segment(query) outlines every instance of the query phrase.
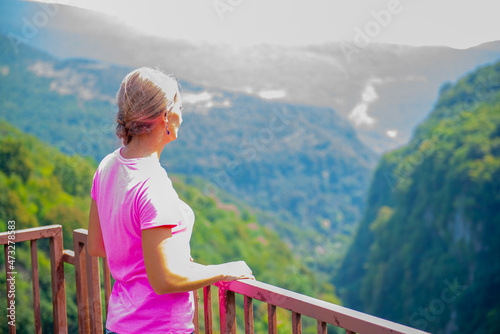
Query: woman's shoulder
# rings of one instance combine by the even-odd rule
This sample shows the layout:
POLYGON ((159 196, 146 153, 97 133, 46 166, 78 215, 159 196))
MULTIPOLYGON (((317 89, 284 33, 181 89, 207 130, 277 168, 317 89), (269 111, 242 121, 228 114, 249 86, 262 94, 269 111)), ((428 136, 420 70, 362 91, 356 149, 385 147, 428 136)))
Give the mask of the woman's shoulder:
POLYGON ((100 162, 97 169, 100 170, 104 169, 107 166, 113 163, 114 160, 116 160, 116 153, 120 150, 118 149, 106 155, 100 162))
POLYGON ((173 190, 173 184, 166 171, 159 163, 158 165, 154 166, 150 166, 150 170, 149 168, 147 175, 148 174, 147 180, 150 185, 154 187, 158 187, 163 188, 170 190, 173 190))
POLYGON ((166 203, 172 204, 177 202, 179 198, 177 193, 174 188, 172 182, 165 171, 157 170, 154 172, 149 174, 143 181, 140 187, 139 193, 141 198, 147 202, 154 206, 158 205, 164 207, 166 203))
POLYGON ((120 148, 119 148, 114 151, 110 153, 109 153, 102 159, 101 164, 105 164, 110 162, 111 161, 116 159, 119 152, 120 148))

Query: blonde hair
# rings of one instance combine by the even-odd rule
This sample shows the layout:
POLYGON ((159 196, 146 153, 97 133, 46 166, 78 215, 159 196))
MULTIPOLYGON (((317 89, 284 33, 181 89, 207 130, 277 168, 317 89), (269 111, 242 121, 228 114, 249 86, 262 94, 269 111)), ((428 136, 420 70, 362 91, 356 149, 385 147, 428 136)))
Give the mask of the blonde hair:
POLYGON ((150 132, 158 118, 162 116, 166 117, 172 108, 175 97, 179 92, 179 86, 177 80, 172 76, 167 75, 159 70, 147 67, 142 67, 131 72, 124 77, 117 95, 117 102, 118 106, 116 134, 123 142, 125 146, 131 141, 134 136, 150 132))

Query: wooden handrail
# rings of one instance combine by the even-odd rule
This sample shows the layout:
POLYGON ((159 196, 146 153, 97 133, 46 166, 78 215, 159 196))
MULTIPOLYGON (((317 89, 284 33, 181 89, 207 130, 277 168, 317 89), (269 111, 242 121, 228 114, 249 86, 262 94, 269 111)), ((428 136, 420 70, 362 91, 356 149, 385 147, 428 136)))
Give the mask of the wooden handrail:
POLYGON ((278 307, 306 316, 316 319, 321 322, 329 323, 355 333, 407 333, 424 334, 425 332, 383 319, 321 300, 261 282, 253 280, 241 280, 230 282, 219 282, 214 284, 225 291, 231 291, 266 303, 278 307))
MULTIPOLYGON (((16 230, 15 231, 15 243, 33 240, 37 240, 41 239, 54 237, 58 235, 62 229, 62 225, 50 225, 46 226, 16 230)), ((7 232, 0 232, 0 244, 4 245, 8 244, 8 240, 9 233, 7 232)))

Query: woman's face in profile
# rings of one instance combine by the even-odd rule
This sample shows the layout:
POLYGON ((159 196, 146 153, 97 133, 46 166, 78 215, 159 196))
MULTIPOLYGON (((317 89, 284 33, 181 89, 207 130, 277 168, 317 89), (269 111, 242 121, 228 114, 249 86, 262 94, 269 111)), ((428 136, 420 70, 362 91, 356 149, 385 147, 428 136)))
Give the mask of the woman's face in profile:
POLYGON ((168 115, 169 129, 170 132, 174 131, 175 138, 177 138, 177 134, 183 120, 182 117, 182 101, 178 92, 175 96, 174 101, 174 105, 168 115))

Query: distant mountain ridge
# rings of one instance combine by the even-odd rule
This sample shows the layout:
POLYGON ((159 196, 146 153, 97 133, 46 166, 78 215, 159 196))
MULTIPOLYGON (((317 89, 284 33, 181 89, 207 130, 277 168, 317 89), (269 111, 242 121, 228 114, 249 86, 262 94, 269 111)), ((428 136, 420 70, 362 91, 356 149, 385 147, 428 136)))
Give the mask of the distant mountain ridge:
POLYGON ((476 70, 455 83, 443 86, 434 111, 416 130, 413 138, 407 146, 383 156, 377 168, 369 191, 365 213, 357 233, 335 280, 343 300, 350 307, 435 333, 498 333, 500 329, 500 304, 496 295, 500 288, 500 267, 498 259, 500 255, 500 88, 500 62, 476 70))
MULTIPOLYGON (((145 64, 153 64, 174 72, 180 77, 198 86, 255 96, 273 97, 278 101, 287 103, 331 108, 348 120, 356 128, 358 135, 365 145, 378 152, 388 151, 407 143, 415 126, 421 122, 432 109, 439 88, 445 81, 454 81, 477 66, 493 62, 500 58, 500 41, 488 43, 465 50, 458 50, 447 47, 416 47, 371 43, 352 56, 349 62, 343 54, 340 43, 295 47, 272 45, 239 46, 167 39, 143 34, 109 16, 75 7, 59 5, 57 12, 26 41, 31 45, 37 46, 63 58, 82 57, 97 59, 133 67, 145 64)), ((38 3, 22 1, 0 2, 0 32, 23 36, 23 17, 30 18, 42 9, 38 3)))

